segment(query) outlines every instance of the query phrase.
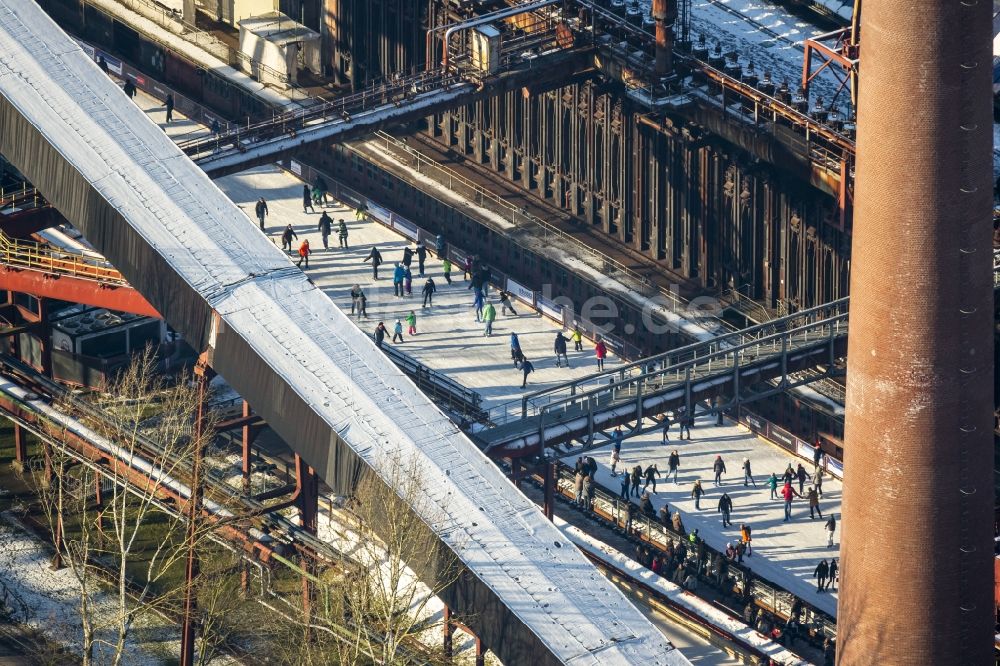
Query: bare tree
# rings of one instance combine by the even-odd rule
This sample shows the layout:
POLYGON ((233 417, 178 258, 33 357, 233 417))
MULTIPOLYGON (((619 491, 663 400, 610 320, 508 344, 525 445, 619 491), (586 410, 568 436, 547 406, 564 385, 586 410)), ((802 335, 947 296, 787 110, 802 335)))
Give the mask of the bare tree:
MULTIPOLYGON (((113 454, 99 464, 82 446, 51 447, 50 462, 36 477, 41 500, 57 547, 57 554, 72 571, 80 586, 79 613, 84 642, 83 659, 85 666, 93 663, 95 646, 110 647, 110 663, 117 666, 127 660, 126 642, 136 620, 145 613, 175 611, 184 586, 176 582, 191 543, 187 539, 188 512, 183 508, 191 488, 191 462, 197 451, 204 451, 214 434, 211 416, 200 430, 193 427, 193 412, 199 394, 189 377, 170 383, 156 372, 153 354, 146 352, 105 387, 89 408, 71 400, 61 407, 87 425, 96 435, 95 442, 113 454), (115 613, 94 613, 90 603, 99 586, 95 576, 98 571, 114 586, 115 613), (107 480, 99 504, 88 490, 98 483, 97 474, 107 480)), ((222 516, 203 512, 196 519, 192 537, 197 547, 206 542, 224 522, 232 520, 232 512, 222 516)), ((217 495, 212 498, 218 503, 229 504, 233 497, 217 495)))
POLYGON ((444 662, 444 656, 435 646, 440 644, 444 618, 430 610, 436 597, 456 581, 462 568, 455 554, 443 546, 420 516, 435 517, 440 511, 430 503, 425 486, 425 475, 419 463, 397 461, 392 464, 384 481, 373 474, 363 476, 354 494, 349 529, 356 542, 343 563, 343 568, 350 573, 342 580, 341 613, 354 621, 365 625, 367 632, 358 632, 347 659, 373 653, 382 664, 411 660, 418 652, 420 660, 427 662, 444 662))

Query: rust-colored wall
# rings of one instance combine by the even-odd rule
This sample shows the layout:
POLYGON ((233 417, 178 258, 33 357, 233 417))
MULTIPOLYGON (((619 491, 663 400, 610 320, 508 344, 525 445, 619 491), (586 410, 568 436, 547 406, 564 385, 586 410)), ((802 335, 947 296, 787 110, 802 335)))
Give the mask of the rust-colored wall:
POLYGON ((895 0, 866 0, 863 11, 857 172, 851 283, 851 320, 847 393, 842 575, 838 620, 838 665, 992 664, 993 605, 991 600, 993 471, 992 396, 991 148, 990 3, 941 0, 906 3, 895 0))

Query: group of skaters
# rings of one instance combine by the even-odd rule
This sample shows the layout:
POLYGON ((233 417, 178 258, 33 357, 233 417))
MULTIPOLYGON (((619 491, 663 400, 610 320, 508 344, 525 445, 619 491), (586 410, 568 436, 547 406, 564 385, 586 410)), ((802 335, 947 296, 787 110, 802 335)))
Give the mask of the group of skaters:
MULTIPOLYGON (((568 342, 573 342, 575 352, 583 352, 583 335, 578 325, 575 324, 569 338, 565 338, 562 331, 557 331, 554 340, 554 353, 556 361, 556 367, 570 367, 568 352, 568 342)), ((514 368, 521 370, 523 377, 521 388, 526 388, 527 379, 529 374, 534 371, 534 365, 525 355, 521 347, 518 335, 512 332, 510 336, 510 353, 514 368)), ((595 340, 594 351, 598 371, 603 371, 608 352, 608 348, 604 340, 599 337, 595 340)))

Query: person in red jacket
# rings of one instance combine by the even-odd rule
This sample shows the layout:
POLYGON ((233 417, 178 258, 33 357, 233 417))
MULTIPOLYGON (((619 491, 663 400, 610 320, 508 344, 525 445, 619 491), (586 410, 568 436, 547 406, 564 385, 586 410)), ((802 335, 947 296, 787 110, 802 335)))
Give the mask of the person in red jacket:
POLYGON ((300 267, 304 260, 305 264, 305 268, 308 268, 308 258, 311 253, 308 238, 301 243, 298 253, 300 258, 296 265, 300 267))
POLYGON ((795 491, 790 482, 786 482, 780 493, 784 499, 784 509, 785 513, 784 522, 788 522, 791 517, 791 508, 793 497, 802 497, 799 493, 795 491))
POLYGON ((595 354, 597 359, 598 371, 604 371, 604 362, 607 355, 607 347, 603 340, 599 339, 598 340, 595 346, 595 354))

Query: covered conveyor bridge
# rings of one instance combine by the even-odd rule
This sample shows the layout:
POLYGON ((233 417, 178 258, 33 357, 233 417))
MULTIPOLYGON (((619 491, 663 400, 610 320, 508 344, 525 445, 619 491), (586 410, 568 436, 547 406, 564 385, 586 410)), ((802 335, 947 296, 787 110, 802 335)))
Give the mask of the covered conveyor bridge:
MULTIPOLYGON (((349 493, 361 474, 373 473, 387 483, 400 465, 421 473, 426 494, 414 509, 439 542, 442 561, 453 552, 466 570, 441 596, 503 662, 511 664, 688 664, 653 626, 505 477, 319 289, 261 234, 196 165, 120 91, 61 29, 30 0, 0 0, 0 152, 13 162, 192 346, 203 351, 209 362, 337 493, 349 493)), ((432 582, 437 571, 416 572, 432 582)))

